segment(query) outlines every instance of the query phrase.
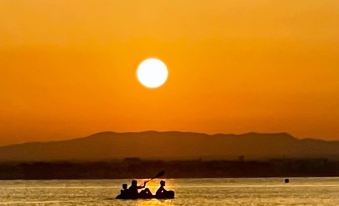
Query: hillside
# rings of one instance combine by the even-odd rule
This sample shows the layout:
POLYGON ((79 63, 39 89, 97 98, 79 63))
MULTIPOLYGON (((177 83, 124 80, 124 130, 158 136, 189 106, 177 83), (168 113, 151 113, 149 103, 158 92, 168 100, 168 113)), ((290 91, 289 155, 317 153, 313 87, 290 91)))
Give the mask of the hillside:
POLYGON ((300 140, 286 133, 263 134, 255 133, 250 133, 237 135, 231 134, 220 134, 210 135, 199 133, 177 132, 156 132, 150 131, 148 132, 122 133, 108 132, 99 133, 86 137, 63 141, 45 142, 36 142, 6 146, 0 147, 0 161, 47 161, 70 160, 90 161, 122 159, 128 157, 138 157, 144 159, 182 160, 187 159, 235 159, 243 155, 247 159, 278 158, 339 158, 339 141, 327 141, 311 139, 300 140))

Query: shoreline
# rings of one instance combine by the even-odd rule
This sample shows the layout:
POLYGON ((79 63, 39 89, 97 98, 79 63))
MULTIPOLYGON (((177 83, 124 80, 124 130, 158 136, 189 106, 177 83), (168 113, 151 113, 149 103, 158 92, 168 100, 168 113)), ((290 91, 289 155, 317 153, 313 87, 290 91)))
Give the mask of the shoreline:
POLYGON ((164 178, 277 178, 300 177, 339 177, 339 161, 329 161, 325 159, 306 159, 304 160, 280 160, 254 161, 256 160, 246 161, 212 160, 206 161, 197 160, 187 161, 156 161, 144 160, 122 161, 77 162, 66 161, 52 162, 14 162, 0 163, 0 180, 30 180, 75 179, 147 179, 163 169, 165 172, 164 178))

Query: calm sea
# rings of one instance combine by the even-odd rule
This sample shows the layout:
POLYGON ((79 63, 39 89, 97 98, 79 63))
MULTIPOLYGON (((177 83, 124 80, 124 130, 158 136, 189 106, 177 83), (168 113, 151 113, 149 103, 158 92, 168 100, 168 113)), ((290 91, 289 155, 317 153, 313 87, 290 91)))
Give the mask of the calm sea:
MULTIPOLYGON (((129 182, 126 180, 63 180, 41 181, 0 181, 0 205, 103 205, 110 205, 123 206, 127 205, 140 206, 165 205, 191 206, 226 205, 258 205, 262 206, 267 205, 320 205, 318 206, 328 205, 339 206, 339 178, 290 178, 290 184, 284 184, 282 178, 269 178, 231 179, 167 179, 167 188, 176 191, 176 199, 160 201, 158 200, 141 200, 133 201, 115 200, 114 198, 120 190, 120 184, 129 182)), ((159 181, 153 181, 150 184, 151 191, 155 191, 159 181)))

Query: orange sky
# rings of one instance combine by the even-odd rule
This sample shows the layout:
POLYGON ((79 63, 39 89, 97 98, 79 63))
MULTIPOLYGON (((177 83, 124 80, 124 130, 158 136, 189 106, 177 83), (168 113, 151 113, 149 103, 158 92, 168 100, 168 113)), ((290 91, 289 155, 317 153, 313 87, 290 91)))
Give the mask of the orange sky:
POLYGON ((263 132, 285 131, 300 137, 315 137, 339 140, 339 0, 256 0, 183 0, 97 0, 60 0, 56 1, 34 0, 1 0, 0 7, 0 144, 5 144, 35 140, 47 140, 83 136, 100 131, 176 130, 206 132, 240 133, 252 131, 263 132), (156 90, 150 90, 141 86, 136 79, 135 70, 140 61, 152 56, 160 58, 167 63, 170 71, 169 81, 162 87, 156 90))

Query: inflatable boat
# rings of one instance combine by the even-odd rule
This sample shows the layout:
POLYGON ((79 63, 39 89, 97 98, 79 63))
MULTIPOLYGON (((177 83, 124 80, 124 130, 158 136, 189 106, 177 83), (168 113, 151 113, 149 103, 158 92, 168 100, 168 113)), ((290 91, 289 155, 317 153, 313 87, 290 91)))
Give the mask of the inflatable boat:
POLYGON ((174 199, 175 195, 174 191, 167 191, 169 192, 165 192, 167 193, 160 196, 153 195, 151 196, 144 196, 132 197, 120 195, 117 196, 116 199, 132 200, 143 199, 174 199))

